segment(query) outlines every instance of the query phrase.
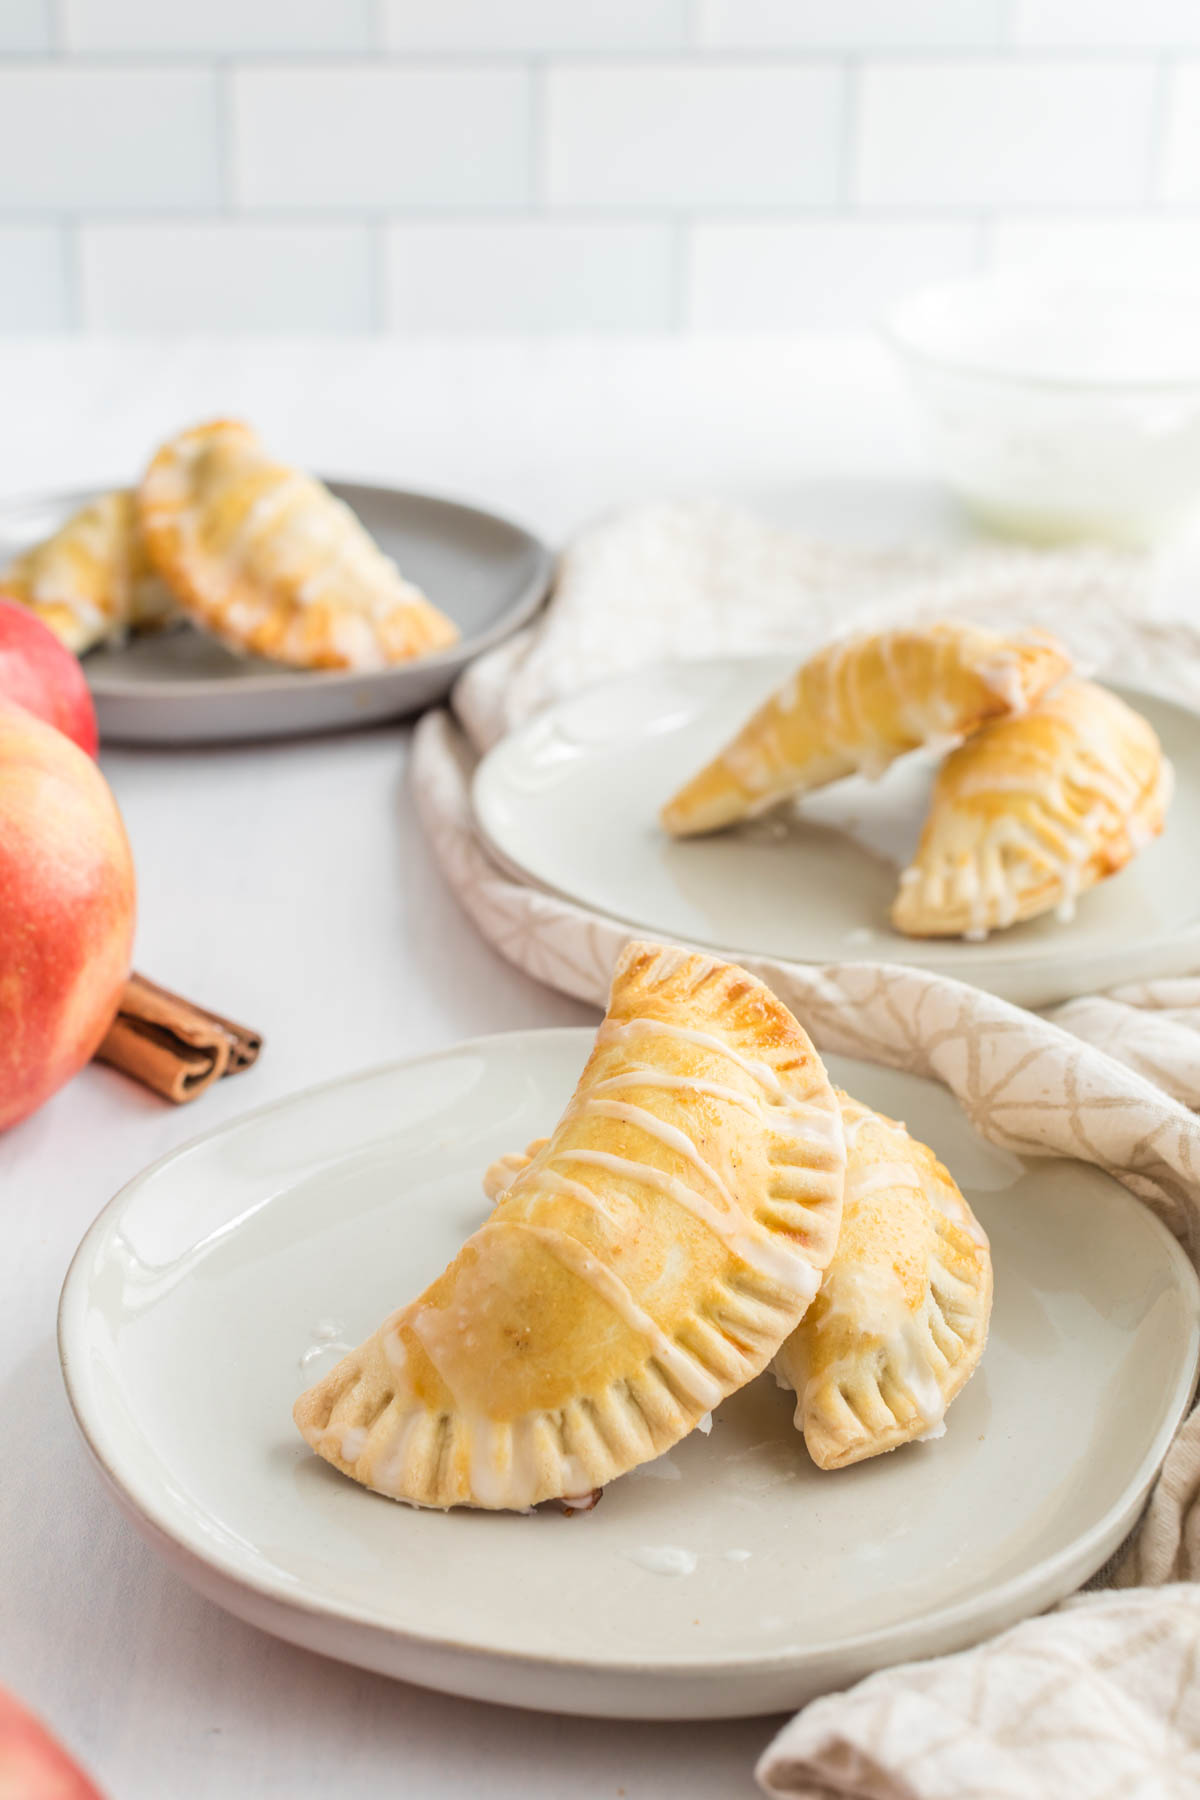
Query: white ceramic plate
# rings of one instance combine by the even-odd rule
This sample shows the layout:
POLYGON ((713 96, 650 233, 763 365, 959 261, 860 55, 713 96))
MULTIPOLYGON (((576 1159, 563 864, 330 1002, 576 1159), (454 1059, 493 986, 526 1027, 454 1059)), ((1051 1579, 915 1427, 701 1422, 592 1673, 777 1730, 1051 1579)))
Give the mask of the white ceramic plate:
POLYGON ((806 798, 801 810, 776 814, 709 837, 674 842, 657 825, 658 807, 717 750, 794 665, 794 658, 773 656, 744 661, 675 663, 623 676, 561 702, 498 744, 477 769, 473 799, 479 824, 501 860, 550 890, 655 935, 703 945, 732 956, 761 955, 806 962, 866 959, 931 968, 1029 1006, 1039 1006, 1116 983, 1191 970, 1200 960, 1200 715, 1153 695, 1117 689, 1151 720, 1176 768, 1176 790, 1165 834, 1117 876, 1080 898, 1075 918, 1067 924, 1050 915, 993 935, 984 943, 906 938, 889 928, 889 907, 925 816, 936 758, 919 754, 900 760, 878 783, 852 778, 806 798))
POLYGON ((1151 1215, 1111 1179, 1075 1163, 1020 1161, 978 1139, 947 1092, 921 1080, 835 1059, 834 1076, 929 1139, 953 1169, 993 1239, 997 1299, 985 1361, 950 1413, 945 1437, 833 1475, 816 1471, 793 1428, 788 1398, 767 1375, 718 1409, 710 1437, 695 1433, 662 1460, 611 1485, 594 1513, 578 1517, 416 1512, 362 1490, 308 1452, 289 1420, 293 1398, 340 1353, 324 1333, 354 1344, 439 1271, 486 1212, 478 1182, 489 1159, 553 1125, 592 1043, 588 1031, 512 1033, 340 1081, 228 1125, 167 1158, 120 1193, 89 1230, 64 1285, 59 1338, 67 1386, 81 1429, 128 1515, 189 1581, 240 1617, 314 1650, 447 1691, 541 1709, 635 1717, 734 1716, 782 1709, 888 1662, 959 1647, 1052 1602, 1095 1571, 1130 1525, 1190 1394, 1197 1357, 1197 1282, 1180 1248, 1151 1215), (690 1573, 655 1572, 664 1548, 690 1573))
MULTIPOLYGON (((167 743, 258 739, 361 725, 413 712, 442 698, 466 663, 513 632, 533 614, 545 595, 553 565, 550 550, 528 531, 496 515, 452 501, 383 487, 329 480, 331 490, 350 505, 379 544, 460 628, 461 640, 447 651, 378 672, 306 672, 232 654, 211 637, 187 627, 137 637, 121 648, 91 652, 83 664, 96 707, 102 737, 111 741, 167 743)), ((0 510, 0 569, 21 549, 52 532, 94 493, 72 492, 7 503, 0 510)))

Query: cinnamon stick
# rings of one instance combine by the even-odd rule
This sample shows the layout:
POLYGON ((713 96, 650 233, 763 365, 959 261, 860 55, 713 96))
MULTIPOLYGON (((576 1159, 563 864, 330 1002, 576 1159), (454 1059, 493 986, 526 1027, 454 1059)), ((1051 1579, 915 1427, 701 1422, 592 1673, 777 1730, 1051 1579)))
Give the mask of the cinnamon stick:
POLYGON ((224 1076, 238 1073, 252 1065, 262 1048, 260 1034, 197 1005, 135 973, 126 984, 115 1019, 96 1053, 96 1060, 107 1063, 178 1105, 192 1100, 224 1076))

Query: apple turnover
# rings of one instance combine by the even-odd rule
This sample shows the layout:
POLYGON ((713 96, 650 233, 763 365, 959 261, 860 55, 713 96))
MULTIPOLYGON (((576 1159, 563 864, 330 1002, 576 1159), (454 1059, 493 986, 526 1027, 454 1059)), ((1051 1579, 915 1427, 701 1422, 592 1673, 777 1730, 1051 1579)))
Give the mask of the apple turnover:
POLYGON ((458 630, 397 568, 375 543, 352 511, 316 479, 271 459, 249 426, 220 420, 181 433, 158 451, 144 478, 138 494, 139 516, 151 557, 189 617, 233 649, 305 668, 378 669, 440 650, 457 641, 458 630))
POLYGON ((152 629, 166 622, 174 609, 172 595, 153 570, 137 525, 135 499, 129 490, 105 493, 73 514, 55 534, 24 551, 0 576, 0 591, 31 609, 75 655, 82 655, 103 643, 122 640, 133 629, 152 629))
MULTIPOLYGON (((844 1203, 838 1245, 815 1301, 775 1359, 776 1379, 797 1392, 796 1423, 817 1466, 828 1470, 871 1457, 915 1439, 941 1435, 944 1411, 979 1363, 986 1337, 992 1282, 988 1241, 949 1173, 926 1146, 910 1137, 905 1127, 835 1089, 841 1107, 847 1155, 844 1203)), ((492 1164, 483 1179, 484 1194, 494 1201, 547 1142, 538 1138, 522 1153, 510 1153, 492 1164)))
POLYGON ((1021 717, 998 721, 965 741, 942 764, 914 862, 903 874, 891 917, 898 930, 912 936, 964 936, 975 938, 1054 909, 1069 917, 1077 895, 1119 870, 1163 828, 1171 789, 1171 771, 1151 725, 1117 696, 1088 680, 1070 679, 1021 717))
POLYGON ((802 1028, 770 991, 739 968, 687 951, 633 943, 616 966, 608 1011, 571 1103, 551 1136, 500 1193, 494 1209, 445 1272, 297 1401, 294 1417, 308 1443, 339 1470, 385 1495, 426 1506, 524 1510, 544 1500, 584 1495, 672 1446, 725 1397, 764 1369, 811 1302, 837 1242, 846 1169, 841 1113, 823 1066, 802 1028))
POLYGON ((787 683, 765 702, 730 743, 662 808, 661 822, 673 836, 688 836, 720 829, 788 797, 797 796, 854 773, 877 776, 898 756, 927 744, 957 739, 992 719, 1024 711, 1067 672, 1071 663, 1066 649, 1047 632, 1006 636, 963 624, 941 623, 843 639, 827 646, 800 667, 787 683))
POLYGON ((816 1299, 775 1359, 776 1376, 797 1394, 795 1422, 815 1463, 831 1470, 889 1451, 913 1440, 942 1434, 944 1411, 975 1369, 985 1346, 993 1278, 987 1240, 953 1180, 931 1150, 910 1136, 904 1126, 840 1093, 847 1152, 846 1187, 839 1242, 816 1299))

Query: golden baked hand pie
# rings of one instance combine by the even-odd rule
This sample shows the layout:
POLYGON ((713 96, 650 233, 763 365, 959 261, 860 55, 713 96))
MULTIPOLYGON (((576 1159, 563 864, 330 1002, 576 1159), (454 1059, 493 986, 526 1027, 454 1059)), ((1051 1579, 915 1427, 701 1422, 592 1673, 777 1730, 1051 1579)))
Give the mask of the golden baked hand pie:
POLYGON ((987 1240, 949 1173, 926 1146, 910 1137, 904 1126, 841 1094, 847 1150, 845 1202, 839 1243, 817 1297, 776 1358, 776 1375, 797 1393, 795 1421, 816 1464, 823 1469, 838 1468, 893 1449, 914 1439, 941 1434, 944 1411, 977 1366, 985 1344, 993 1278, 987 1240))
POLYGON ((966 625, 945 623, 838 640, 811 657, 752 717, 733 740, 662 808, 661 822, 672 835, 685 836, 717 830, 788 797, 800 795, 856 772, 876 777, 898 756, 931 742, 960 738, 989 719, 1026 709, 1071 667, 1068 652, 1050 634, 1034 632, 1008 637, 966 625))
POLYGON ((1026 714, 988 726, 951 753, 938 773, 928 816, 913 864, 903 874, 891 917, 897 929, 913 936, 963 935, 977 937, 1056 908, 1068 917, 1077 895, 1120 869, 1163 828, 1172 774, 1151 725, 1115 695, 1087 680, 1066 681, 1026 714))
POLYGON ((0 592, 28 606, 77 656, 103 643, 122 639, 131 629, 149 629, 164 623, 174 609, 172 595, 153 570, 137 527, 134 495, 127 490, 105 494, 74 513, 54 535, 23 552, 0 577, 0 592))
MULTIPOLYGON (((796 1422, 818 1467, 834 1468, 871 1457, 918 1438, 942 1435, 944 1411, 977 1366, 985 1344, 993 1278, 987 1240, 948 1171, 905 1127, 835 1089, 841 1106, 847 1153, 845 1197, 838 1245, 815 1301, 775 1359, 776 1378, 797 1392, 796 1422)), ((489 1166, 482 1185, 489 1200, 503 1192, 547 1140, 538 1139, 523 1153, 510 1153, 489 1166)))
POLYGON ((724 1397, 763 1370, 810 1303, 837 1241, 846 1163, 839 1107, 821 1061, 793 1016, 763 985, 738 968, 683 950, 634 943, 617 964, 608 1012, 572 1100, 551 1137, 515 1178, 444 1274, 297 1401, 294 1417, 309 1444, 343 1472, 386 1495, 423 1505, 523 1509, 548 1498, 582 1496, 675 1444, 724 1397))
POLYGON ((315 479, 270 459, 253 431, 241 422, 220 421, 187 430, 159 449, 138 491, 139 516, 151 557, 189 617, 234 649, 303 667, 369 669, 397 663, 444 648, 457 640, 458 629, 403 577, 350 510, 315 479))

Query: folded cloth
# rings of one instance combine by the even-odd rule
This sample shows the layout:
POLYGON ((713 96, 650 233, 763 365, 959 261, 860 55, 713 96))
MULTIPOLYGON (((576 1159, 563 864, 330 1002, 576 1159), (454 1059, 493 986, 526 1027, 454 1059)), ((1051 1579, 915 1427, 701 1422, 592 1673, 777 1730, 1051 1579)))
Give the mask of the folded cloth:
POLYGON ((1177 1587, 1076 1598, 1045 1617, 1031 1619, 972 1651, 879 1673, 849 1692, 815 1701, 786 1726, 761 1759, 757 1773, 766 1793, 781 1800, 915 1800, 1116 1800, 1116 1796, 1161 1800, 1200 1792, 1200 1608, 1195 1587, 1177 1587))
MULTIPOLYGON (((1200 632, 1158 613, 1147 564, 1106 551, 978 551, 881 556, 817 547, 724 507, 646 506, 586 529, 565 551, 550 609, 535 626, 473 665, 458 683, 451 712, 427 714, 414 738, 413 779, 422 824, 451 887, 486 939, 524 971, 564 992, 602 1006, 612 967, 630 931, 618 921, 526 884, 491 858, 474 824, 469 783, 478 754, 539 707, 611 672, 656 658, 751 653, 778 646, 804 652, 850 622, 876 627, 904 618, 958 617, 1049 625, 1100 673, 1108 666, 1200 704, 1200 632)), ((791 1796, 854 1795, 869 1800, 939 1800, 977 1795, 1089 1800, 1102 1794, 1189 1792, 1156 1779, 1164 1756, 1195 1756, 1200 1737, 1200 1489, 1200 1414, 1191 1415, 1169 1451, 1142 1522, 1102 1579, 1127 1591, 1069 1605, 959 1656, 894 1668, 807 1707, 765 1756, 759 1775, 770 1792, 791 1796), (1095 1747, 1099 1730, 1108 1734, 1108 1762, 1095 1747)), ((945 977, 895 964, 806 965, 742 957, 798 1013, 820 1048, 909 1069, 945 1082, 985 1137, 1023 1152, 1072 1156, 1108 1170, 1165 1221, 1200 1268, 1200 1122, 1189 1108, 1200 1106, 1200 979, 1146 982, 1073 1001, 1042 1017, 945 977)))

